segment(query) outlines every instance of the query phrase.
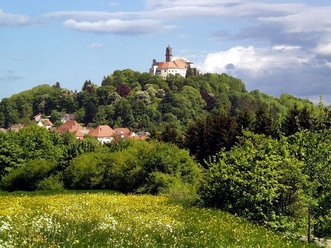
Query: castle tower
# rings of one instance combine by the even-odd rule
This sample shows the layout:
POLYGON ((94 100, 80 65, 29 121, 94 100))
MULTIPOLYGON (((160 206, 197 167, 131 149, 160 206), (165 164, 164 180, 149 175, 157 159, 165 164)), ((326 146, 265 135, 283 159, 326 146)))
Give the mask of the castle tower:
POLYGON ((166 56, 165 54, 166 58, 166 62, 172 62, 172 55, 173 57, 172 53, 172 49, 168 44, 168 47, 166 49, 166 56))

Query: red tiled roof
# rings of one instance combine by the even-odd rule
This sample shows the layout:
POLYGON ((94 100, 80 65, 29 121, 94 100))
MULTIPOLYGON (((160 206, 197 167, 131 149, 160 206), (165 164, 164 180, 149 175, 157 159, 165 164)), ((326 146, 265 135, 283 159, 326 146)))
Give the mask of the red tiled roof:
POLYGON ((101 125, 97 127, 89 132, 89 135, 93 137, 114 137, 116 135, 113 129, 107 125, 101 125))
POLYGON ((149 137, 145 136, 136 135, 136 136, 129 137, 131 138, 129 139, 140 140, 145 140, 149 137))
POLYGON ((84 132, 83 134, 82 130, 77 130, 75 133, 75 137, 81 139, 85 138, 84 137, 84 132))
POLYGON ((158 69, 186 69, 187 67, 187 65, 185 61, 181 60, 176 60, 172 62, 159 62, 158 65, 158 69))
POLYGON ((77 131, 82 129, 82 126, 80 124, 73 120, 69 120, 71 121, 68 121, 61 125, 57 130, 57 132, 62 133, 62 134, 66 132, 69 132, 76 133, 77 131))
POLYGON ((53 123, 48 119, 42 119, 41 121, 43 125, 48 126, 53 126, 53 123))
POLYGON ((115 128, 114 130, 117 136, 121 136, 123 135, 124 137, 128 137, 131 133, 131 131, 127 128, 115 128))

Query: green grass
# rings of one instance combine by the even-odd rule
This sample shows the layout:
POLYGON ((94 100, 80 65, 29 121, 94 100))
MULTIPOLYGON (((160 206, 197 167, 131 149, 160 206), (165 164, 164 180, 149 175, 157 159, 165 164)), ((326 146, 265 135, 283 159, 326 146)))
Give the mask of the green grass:
POLYGON ((0 247, 115 247, 261 247, 315 247, 302 242, 267 230, 224 212, 212 209, 189 207, 175 202, 164 196, 134 195, 123 195, 108 191, 102 192, 65 192, 57 194, 53 192, 43 193, 39 192, 30 194, 22 192, 10 193, 0 193, 0 247))

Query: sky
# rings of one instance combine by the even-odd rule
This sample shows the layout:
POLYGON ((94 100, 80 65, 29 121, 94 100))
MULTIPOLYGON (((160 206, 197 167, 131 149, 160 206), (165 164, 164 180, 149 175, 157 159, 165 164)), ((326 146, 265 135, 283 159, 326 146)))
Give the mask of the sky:
POLYGON ((129 68, 141 72, 148 72, 153 60, 164 61, 165 49, 169 44, 173 49, 174 55, 189 58, 202 72, 225 73, 242 79, 248 90, 258 90, 277 97, 284 93, 318 102, 322 96, 324 102, 331 105, 331 2, 324 0, 157 0, 56 0, 0 0, 0 99, 44 83, 51 84, 58 82, 65 88, 79 91, 86 79, 100 85, 103 78, 115 71, 129 68))

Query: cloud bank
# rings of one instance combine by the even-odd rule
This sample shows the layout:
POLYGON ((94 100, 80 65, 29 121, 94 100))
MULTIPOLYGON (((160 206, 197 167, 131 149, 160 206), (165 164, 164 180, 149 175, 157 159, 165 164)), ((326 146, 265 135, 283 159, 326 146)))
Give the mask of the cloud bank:
POLYGON ((24 25, 29 23, 30 19, 27 15, 7 13, 0 9, 0 27, 3 26, 17 26, 24 25))
POLYGON ((93 22, 89 21, 78 21, 73 19, 69 19, 63 23, 65 27, 74 29, 80 31, 92 32, 101 33, 111 33, 118 34, 135 35, 153 33, 162 30, 170 29, 172 26, 162 26, 160 21, 144 19, 140 20, 128 20, 112 19, 104 21, 102 20, 93 22))

